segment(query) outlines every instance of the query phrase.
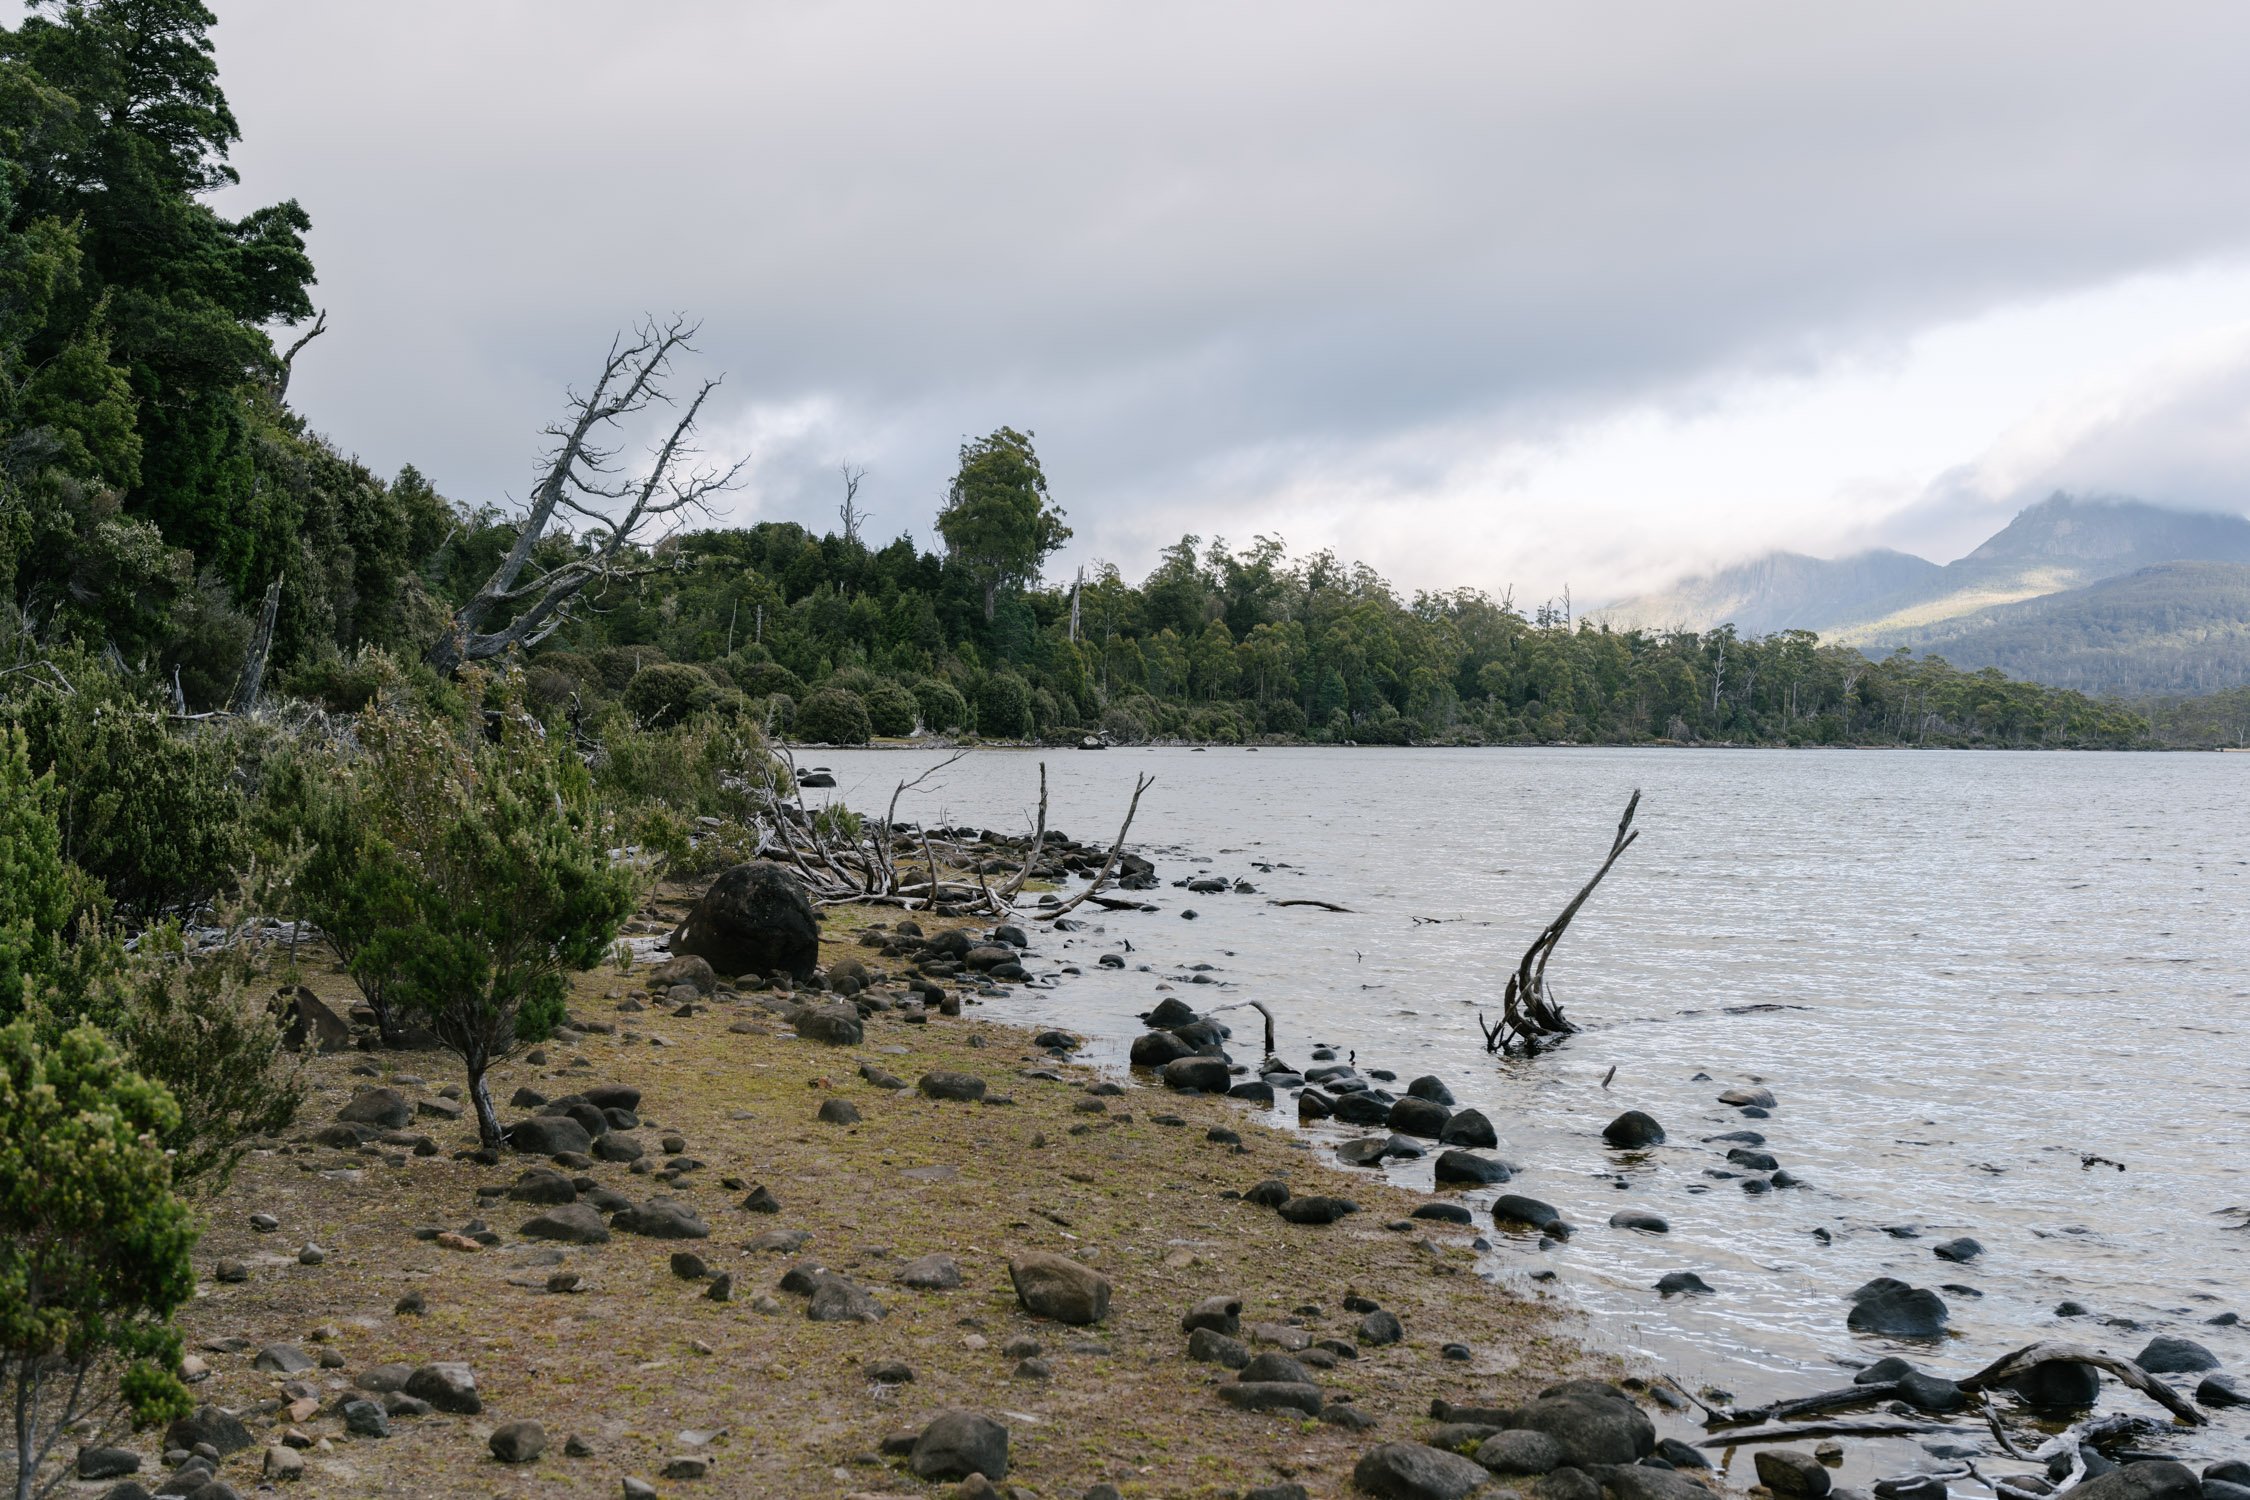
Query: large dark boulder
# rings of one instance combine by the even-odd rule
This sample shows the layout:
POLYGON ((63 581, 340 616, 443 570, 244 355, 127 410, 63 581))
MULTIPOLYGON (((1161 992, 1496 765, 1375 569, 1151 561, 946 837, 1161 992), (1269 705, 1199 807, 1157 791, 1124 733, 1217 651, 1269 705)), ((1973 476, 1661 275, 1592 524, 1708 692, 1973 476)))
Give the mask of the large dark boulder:
POLYGON ((1497 1147, 1498 1139, 1494 1128, 1486 1115, 1474 1108, 1459 1110, 1450 1117, 1439 1137, 1441 1144, 1460 1147, 1489 1149, 1497 1147))
POLYGON ((1610 1146, 1621 1149, 1637 1149, 1663 1143, 1666 1137, 1663 1127, 1651 1115, 1639 1110, 1628 1110, 1609 1123, 1603 1131, 1604 1139, 1610 1146))
POLYGON ((2152 1339, 2135 1358, 2135 1362, 2151 1374, 2186 1374, 2218 1369, 2221 1363, 2210 1350, 2192 1340, 2170 1335, 2161 1335, 2152 1339))
POLYGON ((751 972, 769 976, 785 972, 799 980, 810 980, 818 962, 819 928, 814 910, 797 875, 786 867, 770 861, 754 861, 732 867, 720 875, 674 933, 669 944, 673 954, 703 958, 720 974, 735 975, 751 972))
POLYGON ((255 1440, 245 1425, 234 1415, 218 1407, 206 1403, 187 1416, 176 1419, 165 1432, 166 1448, 191 1449, 198 1444, 209 1443, 223 1456, 251 1446, 255 1440))
POLYGON ((1434 1140, 1440 1137, 1450 1118, 1450 1110, 1440 1103, 1410 1094, 1391 1105, 1386 1124, 1395 1132, 1434 1140))
POLYGON ((581 1123, 564 1115, 539 1115, 518 1122, 505 1131, 510 1147, 521 1153, 546 1156, 588 1152, 592 1137, 581 1123))
POLYGON ((1172 1062, 1192 1055, 1193 1049, 1169 1031, 1158 1030, 1148 1032, 1135 1039, 1130 1048, 1129 1057, 1131 1064, 1137 1067, 1162 1068, 1172 1062))
POLYGON ((1162 1070, 1165 1086, 1177 1090, 1196 1090, 1211 1094, 1226 1094, 1231 1084, 1230 1069, 1223 1060, 1199 1057, 1186 1057, 1167 1063, 1162 1070))
POLYGON ((2100 1373, 2095 1367, 2075 1361, 2051 1360, 2038 1363, 2007 1382, 2008 1388, 2035 1410, 2047 1412, 2065 1412, 2091 1407, 2100 1397, 2100 1373))
POLYGON ((941 1413, 920 1433, 908 1457, 908 1468, 916 1477, 926 1480, 955 1480, 976 1474, 992 1480, 1005 1479, 1009 1469, 1008 1432, 1004 1426, 981 1414, 957 1409, 941 1413))
POLYGON ((2193 1471, 2180 1463, 2165 1460, 2132 1463, 2085 1481, 2071 1493, 2083 1500, 2199 1500, 2204 1488, 2193 1471))
POLYGON ((362 1086, 339 1113, 339 1121, 373 1126, 382 1129, 402 1129, 413 1119, 413 1107, 399 1091, 381 1086, 362 1086))
POLYGON ((1864 1284, 1852 1294, 1847 1326, 1853 1331, 1897 1337, 1932 1338, 1942 1335, 1949 1313, 1944 1300, 1928 1289, 1915 1288, 1893 1278, 1881 1277, 1864 1284))
POLYGON ((1492 1477, 1484 1468, 1464 1456, 1416 1443, 1391 1441, 1364 1452, 1353 1469, 1353 1484, 1360 1492, 1386 1500, 1461 1500, 1485 1486, 1492 1477))
POLYGON ((1651 1419, 1624 1393, 1599 1381, 1571 1381, 1549 1389, 1514 1414, 1508 1425, 1546 1434, 1560 1449, 1564 1466, 1631 1465, 1654 1451, 1656 1436, 1651 1419))

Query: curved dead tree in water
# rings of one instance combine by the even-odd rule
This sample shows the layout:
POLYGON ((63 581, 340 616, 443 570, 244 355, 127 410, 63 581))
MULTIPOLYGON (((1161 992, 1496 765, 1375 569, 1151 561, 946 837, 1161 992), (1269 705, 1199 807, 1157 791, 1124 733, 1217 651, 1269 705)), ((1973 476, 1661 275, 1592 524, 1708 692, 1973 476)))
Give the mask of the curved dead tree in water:
POLYGON ((1497 1023, 1487 1025, 1480 1011, 1478 1018, 1488 1052, 1537 1051, 1541 1042, 1575 1033, 1579 1028, 1565 1017, 1545 978, 1547 964, 1569 924, 1639 833, 1631 827, 1641 794, 1636 788, 1623 813, 1605 861, 1556 918, 1544 928, 1525 951, 1505 990, 1503 1015, 1497 1023))

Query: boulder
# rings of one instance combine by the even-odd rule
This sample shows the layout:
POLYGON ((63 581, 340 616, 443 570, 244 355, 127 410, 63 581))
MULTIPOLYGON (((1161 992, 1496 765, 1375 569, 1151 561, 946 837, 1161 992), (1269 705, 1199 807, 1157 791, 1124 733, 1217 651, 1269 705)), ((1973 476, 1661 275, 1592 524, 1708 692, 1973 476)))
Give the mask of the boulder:
POLYGON ((2210 1350, 2194 1341, 2172 1335, 2161 1335, 2152 1339, 2135 1357, 2135 1362, 2151 1374, 2176 1374, 2199 1373, 2220 1368, 2220 1361, 2210 1350))
POLYGON ((76 1477, 85 1481, 112 1479, 138 1472, 142 1463, 142 1457, 134 1450, 118 1447, 86 1447, 78 1450, 75 1461, 76 1477))
POLYGON ((665 1239, 699 1239, 709 1236, 709 1228, 691 1206, 671 1198, 658 1196, 616 1212, 611 1219, 611 1227, 652 1238, 665 1239))
POLYGON ((920 1092, 930 1099, 969 1102, 984 1099, 988 1087, 982 1078, 967 1073, 945 1070, 934 1070, 923 1075, 917 1085, 920 1092))
POLYGON ((1218 1295, 1202 1299, 1181 1318, 1180 1327, 1182 1332, 1191 1334, 1198 1329, 1208 1329, 1230 1337, 1239 1334, 1243 1302, 1237 1297, 1218 1295))
POLYGON ((469 1365, 459 1362, 433 1362, 418 1367, 408 1379, 404 1388, 406 1394, 424 1401, 437 1410, 449 1413, 471 1415, 481 1412, 482 1405, 473 1371, 469 1365))
POLYGON ((1553 1206, 1541 1200, 1518 1194, 1505 1194, 1496 1199, 1492 1207, 1493 1218, 1500 1224, 1522 1226, 1540 1230, 1545 1230, 1563 1222, 1559 1213, 1553 1206))
POLYGON ((872 1323, 882 1320, 888 1313, 866 1290, 849 1279, 831 1272, 821 1271, 814 1275, 807 1308, 807 1319, 816 1322, 845 1322, 872 1323))
POLYGON ((1334 1100, 1334 1117, 1343 1123, 1370 1126, 1388 1126, 1392 1102, 1367 1089, 1339 1094, 1334 1100))
POLYGON ((1131 1045, 1129 1059, 1132 1066, 1160 1069, 1177 1060, 1191 1056, 1194 1050, 1169 1030, 1152 1030, 1135 1039, 1131 1045))
POLYGON ((907 1467, 916 1477, 926 1480, 960 1480, 975 1474, 994 1481, 1006 1478, 1009 1466, 1007 1429, 996 1421, 977 1413, 957 1409, 943 1412, 924 1428, 908 1454, 907 1467))
POLYGON ((642 1098, 642 1091, 635 1086, 616 1084, 596 1084, 583 1089, 577 1096, 594 1107, 605 1111, 615 1109, 637 1111, 642 1098))
POLYGON ((1190 1358, 1197 1361, 1218 1364, 1224 1367, 1238 1370, 1247 1367, 1251 1357, 1248 1347, 1238 1339, 1206 1327, 1194 1330, 1189 1336, 1187 1351, 1190 1358))
POLYGON ((704 958, 717 973, 788 974, 798 980, 811 980, 818 962, 820 936, 817 916, 796 873, 773 861, 754 861, 732 867, 718 876, 671 937, 670 948, 673 955, 704 958))
POLYGON ((349 1025, 309 989, 300 985, 291 991, 291 1020, 284 1037, 284 1045, 298 1051, 311 1050, 319 1054, 330 1054, 347 1050, 352 1043, 349 1025))
POLYGON ((1358 1210, 1356 1204, 1347 1199, 1321 1195, 1291 1196, 1277 1206, 1276 1212, 1284 1221, 1301 1225, 1323 1225, 1333 1223, 1358 1210))
POLYGON ((1530 1429, 1502 1430, 1477 1446, 1475 1462, 1492 1473, 1510 1476, 1534 1476, 1547 1474, 1563 1464, 1562 1446, 1546 1433, 1530 1429))
POLYGON ((1656 1437, 1650 1418, 1617 1388, 1596 1381, 1570 1381, 1542 1393, 1540 1397, 1515 1412, 1508 1425, 1544 1433, 1557 1443, 1565 1466, 1630 1465, 1654 1452, 1656 1437))
POLYGON ((932 1254, 915 1258, 902 1264, 894 1277, 900 1284, 918 1290, 947 1290, 962 1286, 964 1279, 960 1267, 952 1255, 932 1254))
POLYGON ((857 1107, 848 1100, 832 1097, 823 1101, 817 1113, 818 1120, 824 1123, 843 1125, 861 1124, 861 1114, 857 1107))
POLYGON ((254 1440, 245 1425, 233 1414, 213 1405, 205 1404, 186 1416, 176 1419, 165 1431, 164 1446, 168 1449, 191 1449, 207 1442, 223 1456, 252 1446, 254 1440))
POLYGON ((610 1240, 610 1233, 598 1210, 589 1202, 574 1202, 556 1206, 528 1221, 518 1231, 525 1238, 576 1244, 602 1244, 610 1240))
POLYGON ((1983 1253, 1983 1246, 1972 1237, 1962 1236, 1942 1242, 1932 1247, 1932 1254, 1938 1258, 1951 1262, 1965 1264, 1975 1259, 1983 1253))
POLYGON ((1713 1290, 1698 1274, 1687 1271, 1674 1271, 1661 1276, 1655 1284, 1655 1289, 1664 1296, 1685 1295, 1693 1296, 1714 1295, 1713 1290))
POLYGON ((1775 1495, 1786 1500, 1819 1500, 1832 1488, 1828 1470, 1810 1454, 1786 1448, 1762 1447, 1754 1451, 1755 1467, 1760 1483, 1775 1495))
POLYGON ((413 1118, 412 1104, 396 1090, 387 1087, 363 1086, 356 1091, 351 1099, 338 1114, 339 1121, 373 1126, 386 1130, 403 1129, 413 1118))
POLYGON ((1625 1209, 1613 1213, 1608 1222, 1611 1227, 1633 1230, 1648 1233, 1662 1234, 1669 1232, 1669 1223, 1661 1216, 1645 1210, 1625 1209))
POLYGON ((560 1205, 576 1201, 578 1193, 571 1179, 549 1168, 531 1168, 522 1173, 508 1189, 506 1196, 514 1201, 540 1205, 560 1205))
POLYGON ((2202 1405, 2215 1409, 2239 1407, 2250 1405, 2250 1384, 2231 1374, 2214 1372, 2204 1376, 2197 1386, 2194 1398, 2202 1405))
POLYGON ((1451 1115, 1438 1138, 1441 1144, 1457 1147, 1491 1149, 1498 1146, 1496 1131, 1487 1117, 1482 1112, 1472 1108, 1460 1110, 1451 1115))
POLYGON ((691 954, 679 954, 654 967, 647 976, 646 985, 653 991, 659 991, 683 984, 690 985, 701 995, 708 996, 714 993, 717 985, 717 975, 712 964, 702 957, 691 954))
POLYGON ((1621 1149, 1638 1149, 1663 1143, 1666 1138, 1663 1128, 1651 1115, 1636 1109, 1626 1111, 1615 1118, 1604 1128, 1603 1137, 1610 1146, 1621 1149))
POLYGON ((1360 1492, 1386 1500, 1462 1500, 1487 1484, 1491 1476, 1484 1468, 1462 1455, 1412 1442, 1391 1442, 1370 1449, 1359 1458, 1353 1470, 1353 1484, 1360 1492))
POLYGON ((1513 1174, 1505 1163, 1464 1150, 1448 1149, 1440 1153, 1434 1165, 1434 1182, 1439 1185, 1490 1185, 1509 1181, 1513 1174))
POLYGON ((1243 1411, 1296 1411, 1308 1416, 1319 1416, 1323 1399, 1318 1387, 1308 1382, 1238 1381, 1218 1386, 1218 1393, 1222 1401, 1243 1411))
POLYGON ((2094 1367, 2073 1361, 2053 1360, 2038 1363, 2007 1382, 2007 1387, 2035 1411, 2062 1412, 2091 1407, 2100 1396, 2100 1374, 2094 1367))
POLYGON ((2078 1500, 2199 1500, 2204 1487, 2193 1471, 2182 1464, 2167 1460, 2132 1463, 2081 1483, 2070 1493, 2078 1500))
POLYGON ((1425 1075, 1416 1078, 1407 1086, 1407 1095, 1426 1100, 1451 1109, 1457 1101, 1446 1085, 1434 1075, 1425 1075))
POLYGON ((864 1039, 864 1024, 858 1010, 851 1004, 808 1005, 798 1012, 794 1021, 794 1028, 800 1037, 834 1046, 860 1046, 864 1039))
POLYGON ((1442 1104, 1410 1094, 1391 1105, 1386 1122, 1388 1128, 1399 1133, 1434 1140, 1441 1136, 1452 1112, 1442 1104))
POLYGON ((1949 1315, 1945 1302, 1933 1291, 1912 1287, 1894 1278, 1880 1277, 1866 1283, 1851 1293, 1851 1308, 1846 1325, 1853 1331, 1895 1337, 1932 1338, 1942 1335, 1949 1315))
POLYGON ((1206 1093, 1223 1095, 1229 1090, 1231 1079, 1228 1064, 1222 1059, 1197 1056, 1190 1056, 1177 1059, 1162 1066, 1162 1075, 1165 1086, 1177 1090, 1197 1090, 1206 1093))
POLYGON ((538 1458, 546 1446, 546 1437, 542 1425, 535 1421, 519 1420, 503 1424, 494 1431, 488 1440, 488 1448, 500 1462, 512 1464, 526 1463, 538 1458))
POLYGON ((1009 1270, 1019 1301, 1028 1312, 1071 1325, 1084 1326, 1100 1322, 1108 1313, 1112 1287, 1107 1279, 1078 1261, 1046 1252, 1029 1252, 1011 1260, 1009 1270))
POLYGON ((593 1138, 581 1123, 564 1115, 534 1115, 507 1128, 506 1135, 511 1148, 521 1153, 548 1156, 588 1152, 593 1138))

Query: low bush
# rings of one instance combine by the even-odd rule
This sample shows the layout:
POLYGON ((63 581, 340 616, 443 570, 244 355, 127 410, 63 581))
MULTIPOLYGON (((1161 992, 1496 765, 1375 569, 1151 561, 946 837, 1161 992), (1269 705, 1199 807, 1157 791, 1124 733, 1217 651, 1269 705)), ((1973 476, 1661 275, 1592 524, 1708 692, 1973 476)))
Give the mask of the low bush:
POLYGON ((802 702, 797 709, 794 736, 801 741, 841 745, 866 744, 873 732, 867 705, 856 693, 827 686, 816 691, 802 702))

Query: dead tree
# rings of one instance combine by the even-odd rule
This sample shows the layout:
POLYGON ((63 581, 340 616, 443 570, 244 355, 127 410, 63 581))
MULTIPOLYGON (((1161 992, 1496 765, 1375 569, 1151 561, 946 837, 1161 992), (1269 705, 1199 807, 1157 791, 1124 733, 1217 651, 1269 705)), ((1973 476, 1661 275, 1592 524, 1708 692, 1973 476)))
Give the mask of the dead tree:
POLYGON ((1117 838, 1102 865, 1084 891, 1055 907, 1043 909, 1036 914, 1037 920, 1050 921, 1060 918, 1090 898, 1097 899, 1096 894, 1112 875, 1123 854, 1125 842, 1140 799, 1147 789, 1154 784, 1155 777, 1143 774, 1136 777, 1136 785, 1117 838))
POLYGON ((1525 951, 1505 990, 1503 1017, 1489 1026, 1478 1016, 1488 1053, 1514 1050, 1536 1051, 1541 1040, 1574 1034, 1579 1028, 1566 1018, 1545 979, 1547 965, 1559 941, 1575 916, 1624 852, 1639 836, 1631 827, 1640 796, 1636 788, 1622 816, 1606 860, 1557 917, 1544 928, 1525 951))
POLYGON ((628 342, 622 334, 613 343, 591 391, 568 396, 570 417, 546 430, 553 445, 510 547, 475 595, 459 607, 426 658, 440 673, 538 644, 569 620, 574 602, 613 583, 654 570, 641 562, 651 544, 689 517, 705 512, 712 497, 734 486, 744 463, 719 468, 701 465, 692 442, 700 409, 719 382, 703 381, 638 479, 618 479, 614 465, 619 449, 602 444, 625 420, 657 403, 673 405, 664 384, 674 354, 688 350, 696 327, 676 318, 667 324, 645 323, 628 342), (577 533, 568 555, 547 566, 538 562, 542 541, 577 533))
POLYGON ((860 530, 868 518, 868 513, 856 504, 857 491, 867 472, 863 469, 855 469, 847 463, 839 466, 845 487, 845 498, 838 512, 847 544, 857 545, 860 541, 860 530))

